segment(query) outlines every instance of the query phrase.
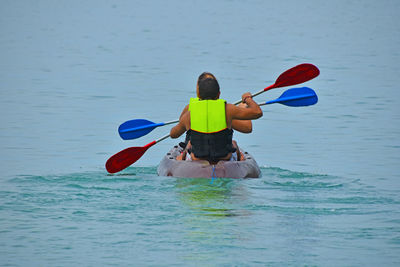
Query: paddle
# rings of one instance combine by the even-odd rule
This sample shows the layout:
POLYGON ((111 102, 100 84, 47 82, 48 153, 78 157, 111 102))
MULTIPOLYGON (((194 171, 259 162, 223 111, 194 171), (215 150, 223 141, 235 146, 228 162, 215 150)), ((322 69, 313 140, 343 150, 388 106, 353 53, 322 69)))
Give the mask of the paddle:
MULTIPOLYGON (((271 85, 256 93, 252 95, 253 97, 271 89, 283 87, 290 86, 306 82, 318 76, 320 72, 318 68, 312 64, 307 63, 303 63, 283 72, 277 79, 274 84, 271 85)), ((240 100, 234 103, 236 105, 242 101, 240 100)))
POLYGON ((294 88, 286 90, 280 97, 274 100, 268 101, 264 103, 259 104, 259 106, 271 104, 275 103, 279 103, 287 106, 296 107, 313 105, 317 103, 318 102, 318 98, 315 92, 315 91, 310 88, 306 87, 303 87, 299 88, 294 88))
POLYGON ((108 159, 105 165, 106 168, 109 173, 115 173, 120 171, 126 168, 134 163, 139 159, 140 159, 145 152, 152 146, 161 141, 169 137, 170 135, 168 134, 157 140, 151 142, 142 147, 131 147, 123 150, 117 153, 108 159))
MULTIPOLYGON (((258 92, 252 95, 253 97, 258 95, 270 89, 294 85, 302 83, 311 80, 319 75, 319 69, 315 66, 311 64, 307 63, 303 63, 283 72, 277 79, 275 83, 258 92)), ((156 123, 143 119, 137 119, 133 120, 127 121, 120 125, 119 129, 118 129, 120 136, 123 140, 129 140, 138 138, 143 136, 149 133, 157 127, 166 125, 178 122, 180 120, 176 120, 163 123, 156 123)), ((241 101, 241 100, 233 104, 238 105, 241 101)))
POLYGON ((151 132, 151 131, 157 127, 166 125, 179 122, 179 120, 171 121, 167 122, 155 123, 151 121, 143 119, 137 119, 133 120, 127 121, 120 125, 118 131, 120 136, 123 140, 127 140, 134 139, 141 137, 151 132))

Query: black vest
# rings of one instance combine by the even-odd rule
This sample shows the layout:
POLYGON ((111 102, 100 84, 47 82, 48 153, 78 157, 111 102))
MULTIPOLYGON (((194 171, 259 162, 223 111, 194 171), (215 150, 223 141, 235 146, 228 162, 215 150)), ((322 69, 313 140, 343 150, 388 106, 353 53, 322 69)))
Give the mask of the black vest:
POLYGON ((191 142, 192 147, 191 151, 197 158, 204 159, 211 161, 217 161, 221 158, 226 157, 230 153, 231 153, 237 150, 233 148, 232 143, 233 129, 225 129, 215 133, 201 133, 190 129, 187 133, 191 142))

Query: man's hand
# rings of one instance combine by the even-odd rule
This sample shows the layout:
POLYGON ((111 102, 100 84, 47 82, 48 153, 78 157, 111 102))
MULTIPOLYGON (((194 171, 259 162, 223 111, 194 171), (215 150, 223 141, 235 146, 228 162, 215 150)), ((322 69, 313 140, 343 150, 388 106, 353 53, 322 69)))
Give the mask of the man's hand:
POLYGON ((242 103, 248 104, 246 103, 246 99, 250 98, 251 100, 252 98, 252 97, 251 93, 247 92, 248 93, 244 93, 242 96, 242 103))

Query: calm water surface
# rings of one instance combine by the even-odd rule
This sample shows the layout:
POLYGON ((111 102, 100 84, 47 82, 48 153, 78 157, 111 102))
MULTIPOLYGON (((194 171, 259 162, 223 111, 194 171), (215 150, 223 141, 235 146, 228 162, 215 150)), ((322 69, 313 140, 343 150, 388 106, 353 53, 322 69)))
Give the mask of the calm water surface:
MULTIPOLYGON (((56 1, 3 1, 0 10, 0 167, 0 266, 13 266, 140 265, 187 265, 358 266, 398 266, 400 246, 400 101, 398 68, 400 43, 399 2, 395 1, 278 1, 170 1, 167 7, 163 1, 138 2, 134 1, 56 1), (156 167, 162 156, 177 141, 168 139, 151 148, 134 166, 117 175, 107 175, 103 164, 112 154, 131 146, 142 146, 166 134, 170 128, 166 125, 137 140, 124 141, 119 138, 117 128, 123 121, 141 118, 162 122, 176 119, 194 92, 196 78, 203 71, 213 72, 219 80, 224 98, 232 102, 238 100, 244 91, 256 92, 269 85, 285 70, 305 61, 320 67, 321 76, 303 85, 313 88, 319 96, 319 104, 305 108, 292 108, 276 104, 263 107, 264 116, 255 122, 252 135, 234 134, 239 144, 251 152, 262 167, 262 178, 254 180, 228 180, 176 179, 156 176, 156 167)), ((256 97, 259 102, 277 98, 285 89, 275 89, 256 97)))

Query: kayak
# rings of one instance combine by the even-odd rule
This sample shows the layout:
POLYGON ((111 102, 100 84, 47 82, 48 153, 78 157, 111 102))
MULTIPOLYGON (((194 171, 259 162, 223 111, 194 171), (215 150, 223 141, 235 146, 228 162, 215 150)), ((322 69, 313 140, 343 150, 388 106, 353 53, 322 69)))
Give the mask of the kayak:
POLYGON ((181 178, 255 178, 259 178, 261 173, 258 165, 254 158, 246 151, 241 150, 246 160, 238 161, 220 161, 214 165, 205 160, 198 160, 194 161, 186 160, 176 160, 176 157, 182 153, 183 149, 179 146, 174 146, 162 159, 158 167, 157 172, 159 176, 169 176, 181 178))

